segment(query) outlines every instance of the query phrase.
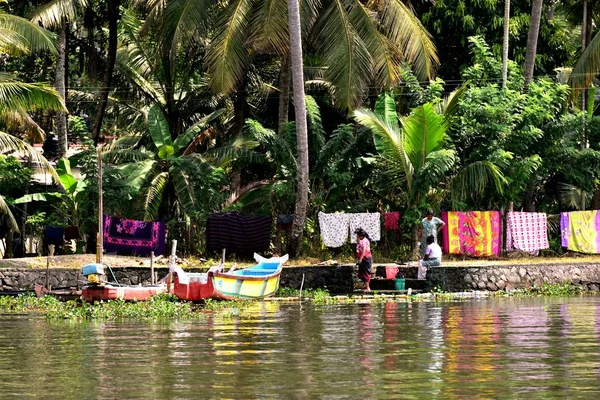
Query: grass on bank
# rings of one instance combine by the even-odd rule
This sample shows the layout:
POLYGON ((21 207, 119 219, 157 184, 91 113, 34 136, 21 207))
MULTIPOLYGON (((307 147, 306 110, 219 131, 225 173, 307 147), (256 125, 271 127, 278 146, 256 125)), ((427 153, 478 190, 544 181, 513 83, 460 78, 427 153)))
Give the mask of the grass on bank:
MULTIPOLYGON (((203 305, 179 301, 174 295, 162 294, 143 302, 128 302, 121 300, 101 302, 93 304, 77 301, 62 302, 55 298, 48 296, 40 298, 30 295, 23 295, 15 297, 0 296, 0 314, 39 314, 49 319, 90 320, 118 320, 123 319, 154 320, 185 320, 204 319, 209 312, 223 317, 242 317, 246 308, 257 302, 250 300, 228 301, 207 300, 203 305)), ((367 303, 379 303, 405 301, 448 301, 465 300, 469 298, 465 293, 444 292, 438 289, 426 294, 396 296, 372 294, 367 295, 333 296, 325 289, 303 289, 301 298, 315 305, 367 303)), ((566 284, 544 284, 538 287, 507 292, 503 291, 487 293, 486 297, 532 297, 536 296, 559 297, 579 296, 586 293, 582 287, 566 284)), ((300 291, 292 288, 280 288, 275 297, 288 298, 300 298, 300 291)))

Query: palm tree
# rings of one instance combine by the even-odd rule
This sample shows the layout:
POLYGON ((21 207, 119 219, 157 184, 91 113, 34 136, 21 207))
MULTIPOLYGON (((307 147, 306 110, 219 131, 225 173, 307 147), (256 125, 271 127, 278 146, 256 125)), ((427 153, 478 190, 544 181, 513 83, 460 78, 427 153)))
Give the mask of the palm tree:
POLYGON ((540 26, 541 16, 543 4, 543 0, 532 0, 532 9, 529 29, 526 48, 526 52, 524 64, 524 86, 526 89, 533 79, 534 68, 537 49, 537 44, 540 26))
POLYGON ((506 87, 507 80, 508 66, 509 41, 510 7, 510 0, 505 0, 504 10, 503 37, 502 67, 502 87, 506 87))
POLYGON ((304 229, 308 204, 309 176, 308 135, 307 129, 306 110, 304 87, 302 44, 301 36, 300 13, 298 0, 287 0, 288 6, 291 62, 291 66, 293 86, 293 93, 295 109, 296 133, 298 168, 296 199, 291 235, 291 239, 289 243, 289 252, 292 256, 296 256, 300 248, 304 229))
MULTIPOLYGON (((425 199, 431 191, 446 189, 449 196, 455 201, 462 201, 472 194, 482 195, 492 187, 501 194, 505 181, 499 169, 489 161, 478 161, 466 166, 458 171, 453 170, 458 161, 453 150, 443 148, 448 122, 444 115, 437 113, 434 106, 428 103, 415 108, 409 116, 399 119, 393 97, 388 94, 383 94, 378 98, 374 112, 363 109, 355 110, 354 115, 355 120, 372 131, 381 166, 388 176, 390 184, 402 188, 408 209, 416 209, 423 208, 425 199)), ((415 244, 418 244, 417 232, 415 229, 415 244)), ((448 111, 454 107, 450 103, 448 111)))
MULTIPOLYGON (((42 84, 22 82, 10 75, 2 73, 0 77, 0 120, 7 128, 12 124, 21 122, 33 127, 39 134, 41 130, 28 114, 28 111, 66 111, 64 101, 55 90, 42 84)), ((27 53, 31 51, 45 51, 56 52, 54 37, 50 32, 20 17, 0 12, 0 47, 5 51, 17 54, 27 53)), ((55 180, 59 182, 57 174, 47 160, 29 144, 22 140, 0 130, 0 153, 17 153, 26 157, 32 163, 51 173, 55 180)), ((2 197, 0 195, 0 213, 8 215, 11 230, 18 232, 18 225, 10 209, 2 197)))
MULTIPOLYGON (((56 63, 55 86, 57 91, 64 101, 67 97, 66 80, 68 75, 67 66, 67 60, 68 56, 67 51, 68 47, 67 38, 69 30, 69 23, 76 20, 81 10, 87 6, 87 0, 52 0, 36 10, 32 16, 31 21, 47 28, 54 28, 58 30, 58 51, 56 63)), ((59 149, 58 154, 59 158, 65 157, 68 149, 68 133, 67 112, 61 111, 57 113, 55 121, 55 128, 58 140, 59 149)))
MULTIPOLYGON (((317 51, 322 60, 324 79, 333 85, 336 103, 340 109, 352 109, 360 104, 365 90, 373 81, 377 87, 390 87, 399 81, 399 67, 402 61, 410 61, 421 79, 429 79, 433 74, 438 61, 432 39, 413 12, 401 0, 388 0, 364 3, 359 0, 327 0, 321 3, 310 0, 304 0, 299 8, 302 13, 301 28, 303 40, 316 44, 317 51)), ((219 9, 214 25, 215 29, 211 40, 206 62, 213 89, 219 93, 230 93, 243 83, 254 53, 266 53, 286 58, 290 50, 287 0, 271 0, 260 2, 249 0, 232 0, 219 9)), ((165 24, 173 27, 177 26, 190 37, 205 25, 208 18, 200 19, 197 12, 183 13, 170 12, 168 3, 163 13, 165 24)), ((153 2, 159 9, 160 2, 153 2)), ((205 13, 213 8, 205 7, 205 13)))

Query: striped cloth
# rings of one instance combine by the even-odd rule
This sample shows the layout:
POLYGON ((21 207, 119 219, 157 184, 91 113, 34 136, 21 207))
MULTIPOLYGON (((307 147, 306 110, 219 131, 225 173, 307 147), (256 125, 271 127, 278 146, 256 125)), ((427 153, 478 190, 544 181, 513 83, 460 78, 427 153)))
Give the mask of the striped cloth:
POLYGON ((245 216, 237 212, 210 214, 207 220, 206 234, 207 244, 207 250, 219 251, 225 249, 229 252, 241 254, 251 254, 255 252, 267 251, 270 247, 271 231, 271 227, 272 221, 270 217, 253 217, 245 216))

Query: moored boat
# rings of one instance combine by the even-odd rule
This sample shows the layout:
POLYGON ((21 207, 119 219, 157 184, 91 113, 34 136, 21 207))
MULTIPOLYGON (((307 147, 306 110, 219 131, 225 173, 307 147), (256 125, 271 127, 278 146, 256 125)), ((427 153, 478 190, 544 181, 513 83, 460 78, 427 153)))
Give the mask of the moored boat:
POLYGON ((123 285, 116 283, 109 283, 105 282, 104 266, 100 264, 88 264, 82 268, 82 274, 88 279, 88 283, 82 288, 81 297, 87 302, 102 301, 111 300, 144 301, 155 295, 168 292, 166 284, 144 286, 138 285, 123 285))
POLYGON ((242 299, 259 299, 271 296, 278 291, 281 271, 284 263, 288 260, 288 256, 269 258, 264 258, 255 254, 256 265, 246 268, 232 271, 224 272, 222 267, 213 267, 206 273, 187 273, 179 267, 173 269, 174 279, 173 293, 182 300, 197 301, 208 299, 221 299, 225 300, 242 299))
POLYGON ((142 286, 125 285, 117 286, 110 284, 106 284, 102 285, 87 286, 82 289, 81 296, 86 302, 103 301, 109 300, 144 301, 155 295, 168 292, 166 285, 142 286))

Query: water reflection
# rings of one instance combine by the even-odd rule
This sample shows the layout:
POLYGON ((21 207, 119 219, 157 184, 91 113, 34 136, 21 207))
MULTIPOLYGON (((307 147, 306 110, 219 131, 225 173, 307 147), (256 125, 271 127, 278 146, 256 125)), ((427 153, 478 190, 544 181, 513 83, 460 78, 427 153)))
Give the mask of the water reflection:
POLYGON ((122 322, 51 322, 29 316, 0 316, 0 392, 5 397, 79 398, 439 398, 447 399, 502 398, 596 397, 600 389, 600 297, 567 299, 503 299, 441 304, 421 303, 403 303, 315 306, 293 304, 257 303, 242 318, 213 316, 201 321, 162 323, 122 322))

